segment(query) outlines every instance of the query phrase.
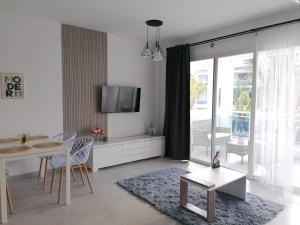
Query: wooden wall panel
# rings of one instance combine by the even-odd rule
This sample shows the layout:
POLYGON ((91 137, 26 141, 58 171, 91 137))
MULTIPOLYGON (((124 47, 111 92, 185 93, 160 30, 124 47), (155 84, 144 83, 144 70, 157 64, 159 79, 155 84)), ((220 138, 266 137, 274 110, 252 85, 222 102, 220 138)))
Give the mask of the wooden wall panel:
POLYGON ((107 135, 107 114, 100 113, 100 87, 107 84, 107 34, 105 33, 77 27, 68 25, 62 24, 62 57, 63 79, 63 105, 64 127, 64 131, 73 130, 77 131, 79 135, 85 135, 89 133, 91 128, 98 126, 105 130, 107 135))

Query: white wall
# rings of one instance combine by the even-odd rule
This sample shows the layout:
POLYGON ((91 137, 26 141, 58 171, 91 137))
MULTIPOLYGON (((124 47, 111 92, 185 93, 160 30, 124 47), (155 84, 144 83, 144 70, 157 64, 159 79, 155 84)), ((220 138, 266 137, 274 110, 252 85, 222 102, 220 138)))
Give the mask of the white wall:
MULTIPOLYGON (((4 14, 0 14, 0 28, 1 32, 0 39, 0 72, 20 72, 24 74, 25 82, 25 98, 16 100, 10 99, 0 99, 0 137, 12 137, 22 133, 52 135, 62 131, 63 127, 62 100, 62 78, 61 55, 61 28, 59 23, 9 15, 4 14)), ((19 174, 38 170, 38 165, 39 159, 34 159, 17 161, 8 163, 8 168, 12 174, 19 174)))
POLYGON ((112 113, 108 114, 108 138, 117 137, 138 135, 146 133, 150 124, 156 125, 158 116, 158 103, 160 95, 158 93, 159 89, 156 83, 159 82, 155 68, 155 63, 150 59, 144 59, 140 57, 140 52, 144 45, 145 44, 143 40, 139 40, 112 34, 108 34, 108 85, 134 86, 141 88, 141 93, 140 112, 132 113, 112 113))
MULTIPOLYGON (((0 99, 0 137, 11 137, 23 133, 52 135, 62 131, 63 127, 62 100, 62 77, 61 54, 61 27, 60 23, 6 14, 0 14, 0 28, 1 32, 0 39, 0 72, 19 72, 24 73, 25 79, 25 98, 17 100, 0 99)), ((117 113, 108 115, 108 137, 117 137, 145 134, 150 123, 159 124, 158 119, 160 113, 158 107, 162 95, 158 86, 161 82, 156 69, 160 69, 157 64, 150 59, 141 59, 140 52, 144 44, 144 40, 138 40, 117 35, 108 34, 108 84, 141 87, 141 99, 140 112, 134 113, 117 113)), ((12 175, 36 171, 38 170, 38 159, 31 159, 12 162, 8 162, 8 167, 12 175)))

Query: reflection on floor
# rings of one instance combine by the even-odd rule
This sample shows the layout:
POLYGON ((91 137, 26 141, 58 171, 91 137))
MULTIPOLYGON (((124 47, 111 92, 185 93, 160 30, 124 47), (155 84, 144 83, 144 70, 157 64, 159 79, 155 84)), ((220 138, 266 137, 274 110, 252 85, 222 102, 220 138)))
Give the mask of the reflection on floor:
MULTIPOLYGON (((57 205, 57 198, 58 178, 55 182, 53 193, 49 195, 48 190, 43 191, 40 184, 37 183, 36 175, 32 174, 20 177, 15 177, 9 178, 14 199, 15 214, 9 216, 9 225, 96 225, 180 225, 179 223, 157 210, 149 204, 142 200, 132 195, 117 185, 116 182, 122 179, 169 167, 177 167, 185 169, 189 171, 195 171, 205 167, 191 162, 179 162, 161 158, 157 158, 113 167, 101 170, 91 175, 95 188, 95 194, 90 194, 88 186, 82 186, 79 175, 76 183, 72 182, 71 192, 72 200, 71 206, 57 205)), ((295 196, 290 200, 285 200, 276 192, 253 181, 247 181, 247 191, 251 192, 263 198, 284 204, 286 209, 267 225, 299 225, 299 219, 300 203, 299 196, 295 196)), ((47 187, 49 188, 49 179, 47 187)))

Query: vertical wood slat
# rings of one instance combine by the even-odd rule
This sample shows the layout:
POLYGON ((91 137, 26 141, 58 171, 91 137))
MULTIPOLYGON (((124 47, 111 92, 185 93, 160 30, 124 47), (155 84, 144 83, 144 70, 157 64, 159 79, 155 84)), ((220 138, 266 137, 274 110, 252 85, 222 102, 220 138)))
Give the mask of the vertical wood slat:
POLYGON ((99 111, 99 106, 101 99, 99 99, 99 95, 100 87, 107 84, 107 34, 105 33, 77 27, 64 24, 62 24, 62 56, 63 78, 63 105, 64 131, 73 130, 77 131, 79 135, 85 135, 89 133, 91 128, 97 126, 102 128, 107 134, 107 114, 101 113, 99 111))

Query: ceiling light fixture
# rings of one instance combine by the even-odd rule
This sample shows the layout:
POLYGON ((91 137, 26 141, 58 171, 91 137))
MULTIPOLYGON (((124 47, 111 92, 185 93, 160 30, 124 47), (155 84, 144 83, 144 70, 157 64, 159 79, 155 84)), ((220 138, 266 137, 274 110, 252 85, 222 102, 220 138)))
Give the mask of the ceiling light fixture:
POLYGON ((147 24, 147 41, 144 48, 143 47, 143 52, 142 50, 141 55, 143 58, 150 57, 152 56, 152 51, 149 46, 148 33, 148 28, 149 28, 147 24))
POLYGON ((293 2, 296 2, 294 3, 300 4, 300 0, 293 0, 293 2))
POLYGON ((160 26, 164 23, 160 20, 148 20, 147 22, 146 20, 147 30, 147 41, 141 53, 141 56, 145 58, 146 57, 153 57, 151 58, 155 61, 162 61, 164 57, 164 53, 160 46, 159 42, 160 36, 160 26), (149 25, 151 27, 155 27, 156 29, 156 38, 154 50, 152 51, 149 45, 149 38, 148 29, 149 25))

